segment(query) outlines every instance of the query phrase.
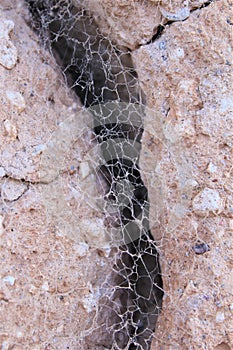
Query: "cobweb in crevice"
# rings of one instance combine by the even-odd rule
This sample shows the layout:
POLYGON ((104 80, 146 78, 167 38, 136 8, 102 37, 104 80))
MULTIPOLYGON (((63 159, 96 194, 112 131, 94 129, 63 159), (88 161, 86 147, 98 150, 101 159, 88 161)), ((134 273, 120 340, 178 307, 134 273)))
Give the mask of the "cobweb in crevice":
POLYGON ((141 147, 141 139, 143 131, 143 117, 145 110, 145 97, 140 88, 138 79, 129 50, 118 47, 100 32, 91 14, 84 8, 82 2, 26 0, 28 6, 32 16, 32 25, 40 36, 44 44, 55 58, 62 70, 66 82, 75 92, 93 119, 93 129, 96 143, 99 147, 99 159, 94 160, 97 165, 95 171, 105 200, 103 209, 108 217, 112 218, 107 228, 114 254, 111 263, 111 272, 102 285, 96 320, 95 329, 88 331, 85 340, 84 348, 115 349, 150 349, 153 334, 158 316, 162 303, 163 289, 158 251, 153 237, 150 231, 149 218, 149 205, 148 192, 143 180, 138 166, 141 147), (119 232, 116 238, 114 232, 119 232))

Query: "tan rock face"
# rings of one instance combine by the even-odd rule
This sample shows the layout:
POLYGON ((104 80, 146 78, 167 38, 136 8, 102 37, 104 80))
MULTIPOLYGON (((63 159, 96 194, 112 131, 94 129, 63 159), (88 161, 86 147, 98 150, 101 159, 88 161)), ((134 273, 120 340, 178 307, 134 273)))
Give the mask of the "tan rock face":
MULTIPOLYGON (((141 83, 146 94, 148 111, 144 120, 143 149, 141 155, 141 166, 151 202, 151 226, 153 235, 157 239, 161 257, 165 294, 163 307, 151 349, 173 350, 184 349, 233 350, 232 322, 233 310, 232 246, 233 218, 232 171, 233 121, 232 88, 232 3, 226 0, 215 1, 208 6, 198 10, 203 1, 190 1, 187 6, 181 1, 87 1, 88 5, 95 13, 102 29, 121 45, 131 47, 141 83), (158 25, 170 20, 174 20, 153 43, 145 45, 157 31, 158 25)), ((0 94, 1 106, 0 123, 0 186, 1 190, 0 207, 1 263, 0 280, 0 340, 2 349, 86 349, 84 340, 93 328, 101 285, 107 274, 109 247, 103 247, 104 218, 95 188, 92 167, 92 148, 88 117, 80 112, 79 103, 63 84, 61 75, 50 55, 40 47, 36 36, 25 24, 26 12, 21 1, 11 3, 3 1, 0 30, 0 94), (67 146, 59 159, 53 156, 62 144, 67 146), (82 137, 72 134, 67 137, 67 124, 69 130, 75 131, 78 127, 82 137)))
POLYGON ((148 179, 149 190, 155 224, 154 234, 162 237, 160 241, 166 295, 154 343, 154 349, 205 349, 233 348, 233 343, 231 327, 232 312, 230 308, 232 296, 231 262, 232 256, 232 233, 231 224, 232 210, 226 204, 232 202, 232 176, 231 172, 232 152, 232 145, 228 143, 231 138, 233 123, 232 109, 230 100, 232 76, 232 26, 228 23, 232 11, 231 4, 226 1, 220 1, 200 10, 193 11, 187 20, 168 25, 160 38, 153 43, 140 48, 134 53, 142 83, 147 92, 147 99, 154 115, 145 120, 144 146, 145 152, 141 159, 141 167, 146 170, 145 175, 148 179), (196 243, 208 244, 210 251, 204 249, 204 253, 196 256, 194 247, 196 243))

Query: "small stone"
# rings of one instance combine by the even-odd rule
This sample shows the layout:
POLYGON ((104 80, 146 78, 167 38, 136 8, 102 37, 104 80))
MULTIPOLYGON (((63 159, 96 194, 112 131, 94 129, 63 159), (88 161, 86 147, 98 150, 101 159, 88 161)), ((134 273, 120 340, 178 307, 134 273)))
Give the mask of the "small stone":
POLYGON ((24 98, 20 92, 14 91, 6 91, 6 95, 11 104, 15 107, 16 107, 19 113, 23 111, 26 107, 25 101, 24 98))
POLYGON ((233 135, 232 133, 228 133, 224 135, 224 144, 231 148, 233 147, 233 135))
POLYGON ((209 215, 209 213, 213 213, 217 214, 221 212, 223 209, 223 203, 218 191, 209 188, 205 188, 200 192, 199 192, 193 200, 193 204, 192 202, 194 212, 198 215, 203 217, 209 215))
POLYGON ((12 348, 12 344, 9 344, 11 343, 7 340, 8 341, 3 341, 1 345, 1 350, 8 350, 12 348))
POLYGON ((211 174, 216 172, 217 170, 217 166, 211 162, 208 164, 207 171, 210 175, 211 174))
POLYGON ((6 68, 11 69, 16 65, 17 61, 17 50, 10 40, 9 33, 13 30, 14 26, 14 22, 9 20, 1 19, 0 20, 0 64, 6 68))
POLYGON ((35 294, 37 290, 37 289, 32 283, 29 287, 29 293, 31 294, 35 294))
POLYGON ((225 316, 223 312, 217 312, 216 317, 216 322, 220 323, 224 321, 225 320, 225 316))
POLYGON ((4 124, 5 132, 6 130, 7 135, 13 139, 14 140, 16 139, 18 134, 17 131, 16 125, 10 121, 11 120, 6 119, 3 124, 4 124))
POLYGON ((2 234, 4 229, 3 224, 4 217, 1 215, 0 216, 0 237, 2 234))
POLYGON ((27 185, 23 182, 18 181, 11 179, 7 179, 3 184, 1 188, 1 192, 3 199, 10 201, 12 201, 16 200, 22 196, 25 193, 27 189, 27 185))
POLYGON ((88 294, 84 296, 83 301, 82 299, 82 304, 85 310, 89 313, 93 311, 96 307, 97 306, 100 295, 98 291, 97 290, 94 294, 91 288, 88 294))
POLYGON ((233 103, 232 96, 229 96, 225 97, 221 100, 220 111, 224 113, 228 111, 230 111, 228 112, 232 111, 233 107, 233 103))
POLYGON ((79 170, 80 168, 80 174, 82 179, 85 179, 90 173, 90 168, 88 162, 81 162, 80 165, 79 170))
POLYGON ((41 153, 45 150, 46 146, 45 144, 40 144, 36 146, 35 145, 34 150, 32 154, 34 156, 38 156, 36 155, 43 154, 41 153))
POLYGON ((169 20, 172 21, 182 21, 186 19, 190 16, 190 11, 188 7, 186 7, 179 9, 176 13, 172 13, 167 11, 161 7, 160 6, 160 10, 163 16, 164 17, 169 20))
POLYGON ((62 323, 61 325, 57 327, 57 333, 61 333, 63 330, 64 326, 62 323))
POLYGON ((15 282, 15 278, 13 276, 8 275, 7 277, 6 275, 3 279, 3 282, 10 284, 12 286, 13 286, 15 282))
POLYGON ((44 282, 41 288, 43 289, 41 290, 48 291, 49 289, 49 285, 47 281, 45 282, 44 282))
POLYGON ((229 227, 232 231, 233 229, 233 219, 230 219, 229 222, 229 227))
POLYGON ((77 251, 78 256, 82 257, 87 255, 89 249, 89 245, 88 244, 84 242, 79 242, 81 243, 77 243, 75 246, 75 250, 77 251))
POLYGON ((210 248, 208 244, 204 243, 197 243, 194 247, 193 245, 193 249, 196 254, 199 255, 203 254, 211 250, 210 249, 210 248))
POLYGON ((0 178, 3 178, 6 174, 6 173, 3 167, 0 167, 0 178))

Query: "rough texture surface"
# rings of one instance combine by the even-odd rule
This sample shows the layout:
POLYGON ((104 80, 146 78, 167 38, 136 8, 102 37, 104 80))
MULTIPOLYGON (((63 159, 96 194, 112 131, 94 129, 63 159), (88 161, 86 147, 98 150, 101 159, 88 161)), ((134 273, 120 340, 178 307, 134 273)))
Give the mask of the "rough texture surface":
MULTIPOLYGON (((185 20, 184 1, 106 1, 98 11, 99 21, 105 31, 116 29, 115 40, 134 49, 133 56, 147 99, 149 108, 146 119, 141 164, 151 200, 151 224, 153 233, 158 242, 161 256, 165 293, 164 303, 152 348, 164 350, 184 349, 233 350, 233 276, 233 238, 232 148, 233 144, 232 62, 232 39, 233 9, 231 1, 221 0, 197 10, 203 1, 189 1, 189 15, 185 20), (159 24, 167 22, 170 18, 183 20, 166 25, 162 35, 152 43, 145 45, 156 32, 159 24)), ((0 233, 1 237, 0 316, 0 341, 3 350, 17 349, 86 349, 83 340, 91 331, 101 283, 106 271, 109 247, 102 247, 103 237, 104 217, 93 197, 93 179, 91 170, 90 135, 86 128, 88 117, 81 113, 78 101, 62 83, 62 77, 50 55, 41 49, 36 37, 25 23, 26 12, 21 1, 13 2, 3 1, 1 5, 0 93, 1 107, 0 124, 0 180, 1 194, 0 233), (65 139, 67 147, 58 162, 54 157, 49 168, 44 151, 49 140, 51 149, 56 149, 69 124, 77 127, 76 115, 81 136, 71 135, 65 139), (63 174, 58 179, 57 172, 63 174)))

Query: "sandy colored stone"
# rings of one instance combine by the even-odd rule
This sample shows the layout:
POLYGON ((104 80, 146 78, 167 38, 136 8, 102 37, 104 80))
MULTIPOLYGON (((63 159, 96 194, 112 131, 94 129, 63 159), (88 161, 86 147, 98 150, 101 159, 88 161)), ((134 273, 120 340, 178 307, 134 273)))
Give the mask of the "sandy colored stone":
POLYGON ((6 90, 6 96, 7 98, 14 107, 16 107, 19 113, 23 111, 26 107, 25 101, 21 93, 16 91, 12 91, 8 90, 7 92, 6 90))
POLYGON ((11 41, 10 36, 10 35, 14 28, 14 23, 13 21, 2 18, 1 13, 0 14, 0 64, 4 67, 8 69, 12 69, 16 64, 17 60, 17 50, 16 48, 11 41))
POLYGON ((175 0, 171 1, 167 0, 159 1, 160 0, 138 1, 135 5, 135 0, 122 0, 118 1, 110 0, 87 0, 86 2, 89 9, 96 15, 96 19, 102 30, 104 32, 111 36, 118 44, 134 49, 151 41, 152 37, 156 34, 159 26, 169 21, 181 21, 188 18, 192 10, 204 4, 205 0, 185 2, 181 0, 175 0))
POLYGON ((221 198, 219 194, 216 190, 208 188, 205 188, 195 196, 192 203, 194 212, 198 215, 203 216, 208 216, 210 212, 211 213, 220 214, 223 209, 223 204, 221 198))
POLYGON ((5 119, 3 123, 7 136, 8 136, 13 139, 15 140, 16 139, 18 134, 17 132, 17 128, 15 124, 11 121, 7 119, 6 120, 5 119))
MULTIPOLYGON (((147 97, 148 111, 144 121, 145 127, 140 164, 149 193, 151 205, 151 230, 158 243, 161 259, 165 293, 164 301, 151 350, 228 350, 233 349, 232 320, 233 314, 232 245, 233 215, 232 184, 232 28, 232 7, 230 1, 220 0, 198 10, 204 1, 189 1, 186 8, 187 19, 168 24, 160 37, 146 46, 156 32, 159 24, 165 24, 171 16, 179 17, 186 6, 183 1, 103 1, 90 2, 101 26, 121 45, 135 49, 133 56, 142 85, 147 97), (205 188, 214 189, 225 206, 210 215, 201 216, 192 208, 192 202, 205 188), (201 243, 207 244, 210 249, 203 254, 195 254, 193 247, 201 243)), ((7 203, 1 199, 1 256, 2 260, 0 286, 0 342, 2 349, 47 350, 86 350, 85 336, 93 330, 100 289, 107 275, 110 248, 95 247, 94 233, 103 232, 103 215, 98 193, 94 192, 94 176, 83 177, 82 163, 92 159, 90 135, 84 132, 80 138, 71 133, 65 140, 67 148, 57 161, 54 157, 50 163, 43 155, 50 155, 57 145, 58 138, 75 128, 75 116, 80 112, 79 103, 62 82, 62 77, 54 61, 47 52, 40 47, 36 36, 25 23, 26 14, 22 1, 4 1, 0 4, 4 11, 4 34, 3 49, 6 42, 10 49, 2 59, 10 57, 8 64, 0 66, 0 97, 2 101, 0 139, 1 188, 5 183, 27 183, 27 192, 11 193, 7 203), (26 108, 21 111, 9 105, 5 90, 19 92, 23 96, 26 108), (16 126, 18 137, 10 138, 3 125, 6 119, 16 126)), ((85 123, 78 126, 85 129, 85 123)))
POLYGON ((232 29, 228 19, 232 16, 231 4, 227 1, 220 1, 211 4, 205 8, 192 12, 186 21, 173 23, 165 28, 165 32, 154 43, 140 48, 134 52, 135 60, 142 83, 147 93, 148 104, 151 109, 145 120, 145 128, 141 166, 144 170, 144 176, 149 188, 153 224, 152 232, 157 237, 161 255, 165 295, 162 313, 160 317, 152 349, 172 350, 177 349, 233 349, 233 344, 230 307, 232 298, 232 245, 231 228, 232 158, 231 137, 233 125, 233 115, 229 95, 232 91, 232 29), (207 244, 210 250, 197 256, 192 247, 199 243, 207 244))
POLYGON ((16 181, 12 179, 7 179, 2 183, 1 188, 1 195, 4 200, 9 201, 13 201, 18 199, 24 194, 28 187, 24 182, 16 181))

